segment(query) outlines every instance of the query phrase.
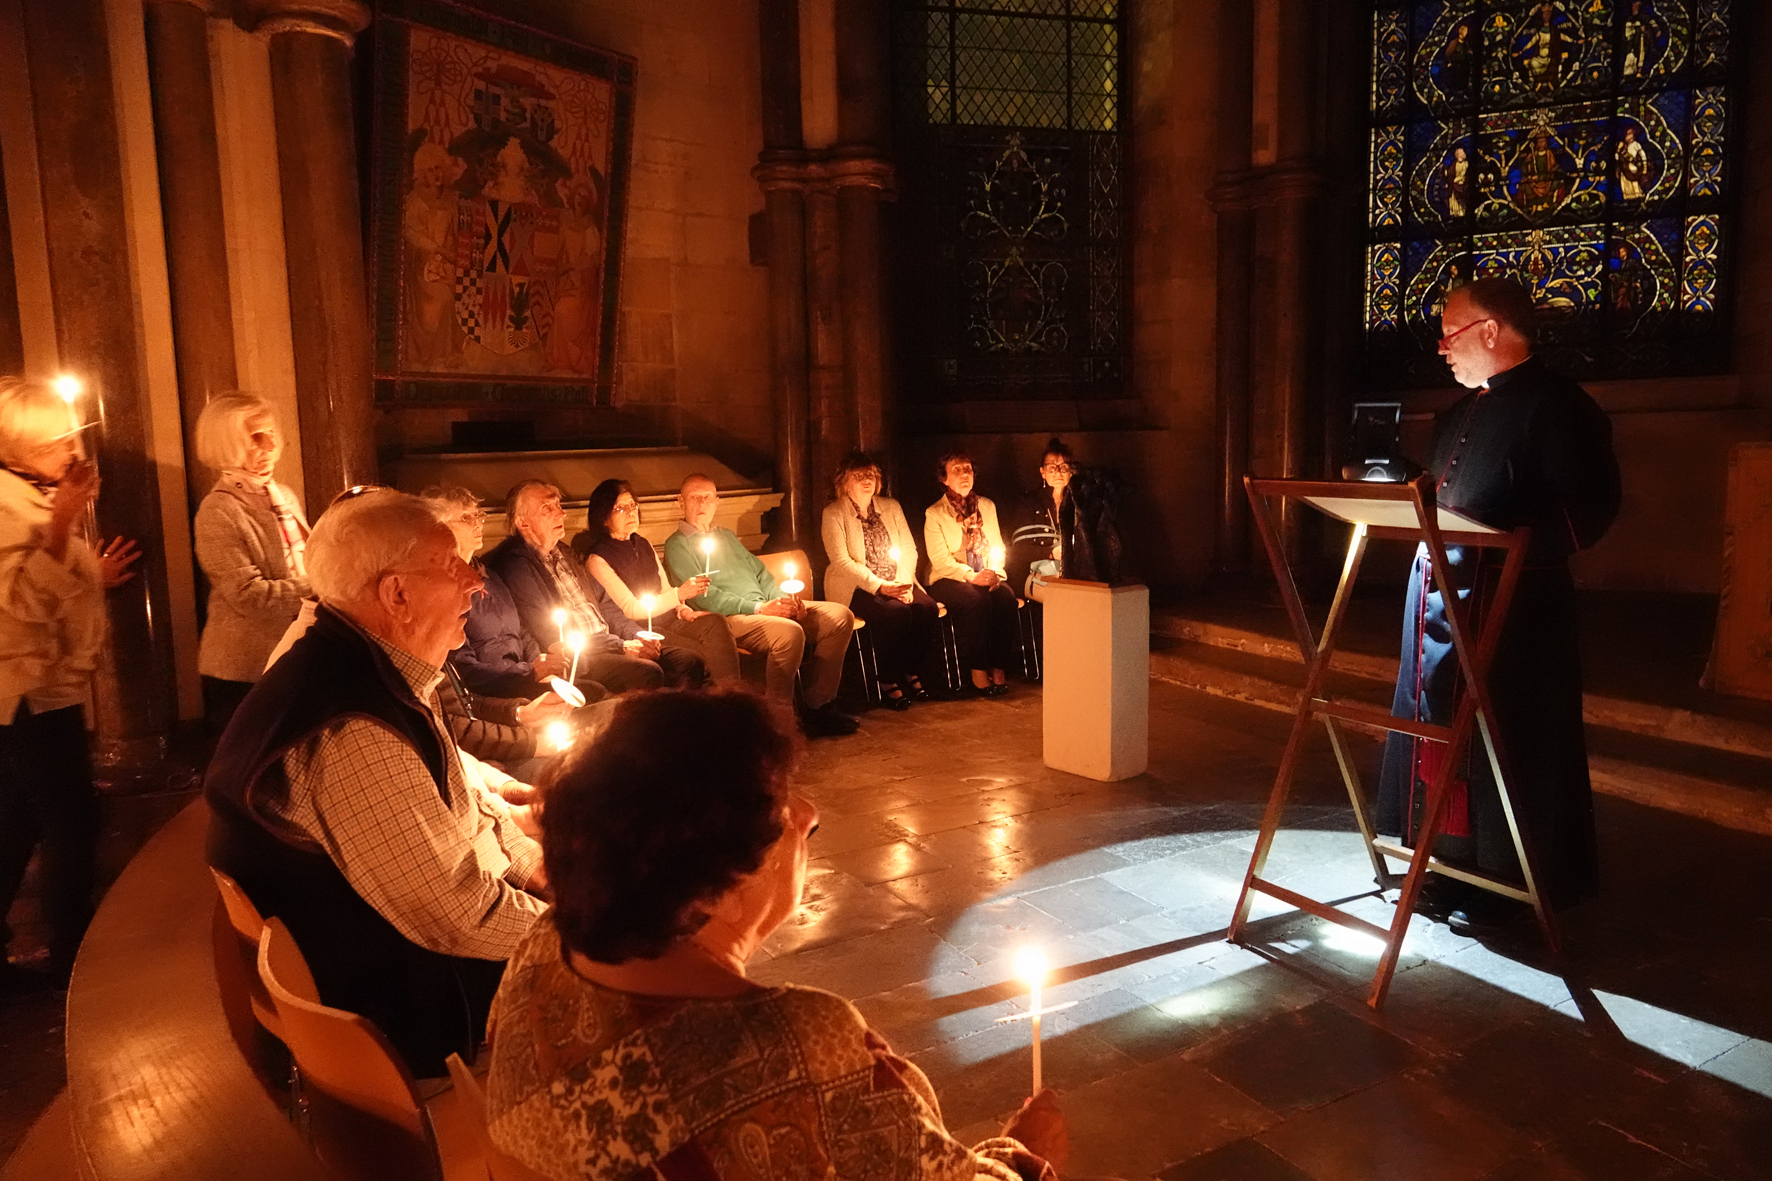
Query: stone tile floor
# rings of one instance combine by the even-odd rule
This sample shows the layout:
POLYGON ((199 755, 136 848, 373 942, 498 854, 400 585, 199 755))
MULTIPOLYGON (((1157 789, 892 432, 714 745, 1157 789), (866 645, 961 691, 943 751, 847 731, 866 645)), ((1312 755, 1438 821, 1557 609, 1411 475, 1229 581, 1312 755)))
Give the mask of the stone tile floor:
MULTIPOLYGON (((803 778, 822 811, 806 904, 753 966, 759 980, 822 986, 847 997, 935 1082, 949 1127, 967 1142, 992 1134, 1029 1088, 1028 1023, 997 1023, 1027 1005, 1011 963, 1019 948, 1037 944, 1055 966, 1045 1003, 1077 1003, 1046 1020, 1045 1078, 1060 1091, 1075 1146, 1067 1173, 1188 1181, 1772 1177, 1772 922, 1765 879, 1772 841, 1603 797, 1597 800, 1608 891, 1565 916, 1565 955, 1552 959, 1530 926, 1484 945, 1417 918, 1384 1012, 1363 1004, 1377 949, 1361 936, 1258 898, 1253 942, 1237 948, 1222 939, 1288 722, 1272 713, 1153 683, 1151 772, 1118 785, 1081 780, 1041 765, 1039 691, 1021 686, 1008 698, 868 715, 857 738, 812 745, 803 778)), ((1394 910, 1373 883, 1326 742, 1316 744, 1269 866, 1274 879, 1387 924, 1394 910)), ((1361 747, 1370 774, 1377 746, 1361 747)))
MULTIPOLYGON (((1008 698, 867 714, 859 736, 811 744, 803 779, 822 811, 806 905, 757 959, 757 978, 822 986, 847 997, 936 1083, 949 1127, 968 1142, 992 1134, 1029 1086, 1028 1026, 996 1023, 1027 1003, 1010 964, 1020 947, 1037 943, 1055 965, 1046 1003, 1078 1002, 1046 1020, 1045 1068, 1067 1111, 1074 1149, 1067 1173, 1188 1181, 1310 1181, 1772 1178, 1772 923, 1766 881, 1772 841, 1603 797, 1597 801, 1608 892, 1566 916, 1566 956, 1550 961, 1531 928, 1486 946, 1417 919, 1385 1011, 1375 1015, 1362 1004, 1374 949, 1341 929, 1258 900, 1254 943, 1239 949, 1222 938, 1288 723, 1282 715, 1153 682, 1151 772, 1127 783, 1099 784, 1043 768, 1039 691, 1019 684, 1008 698)), ((1370 891, 1370 874, 1325 743, 1314 745, 1269 868, 1275 879, 1387 923, 1392 908, 1370 891)), ((0 1160, 61 1085, 60 994, 0 998, 0 1160)), ((107 800, 107 877, 189 795, 107 800)), ((11 918, 27 934, 33 917, 24 901, 11 918)))

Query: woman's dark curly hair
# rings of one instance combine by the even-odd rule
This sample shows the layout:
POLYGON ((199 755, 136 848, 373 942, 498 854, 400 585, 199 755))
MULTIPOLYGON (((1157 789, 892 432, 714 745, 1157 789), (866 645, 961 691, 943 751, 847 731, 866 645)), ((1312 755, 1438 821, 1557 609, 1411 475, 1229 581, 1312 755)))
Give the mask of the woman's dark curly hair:
POLYGON ((611 478, 603 481, 593 490, 587 504, 587 528, 591 535, 593 544, 609 535, 609 524, 616 504, 621 494, 626 493, 632 495, 631 485, 627 481, 611 478))
POLYGON ((783 833, 789 776, 798 754, 797 741, 766 699, 741 689, 694 692, 659 691, 623 697, 599 736, 568 757, 546 794, 542 843, 547 873, 554 895, 554 920, 566 946, 596 961, 611 964, 658 956, 699 929, 708 918, 705 907, 762 864, 767 851, 783 833))

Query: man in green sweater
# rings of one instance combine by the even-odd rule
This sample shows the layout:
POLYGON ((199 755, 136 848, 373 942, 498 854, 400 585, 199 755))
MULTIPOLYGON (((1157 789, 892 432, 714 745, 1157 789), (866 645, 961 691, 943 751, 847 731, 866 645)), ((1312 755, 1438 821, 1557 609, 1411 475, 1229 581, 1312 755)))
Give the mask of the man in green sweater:
POLYGON ((854 733, 858 723, 832 706, 854 624, 853 615, 846 606, 785 595, 766 568, 731 531, 713 525, 720 498, 712 480, 700 474, 689 476, 680 488, 681 522, 664 546, 664 562, 673 584, 704 573, 710 577, 709 589, 686 605, 724 616, 738 646, 767 656, 766 686, 769 696, 791 704, 796 674, 805 663, 800 713, 801 727, 810 737, 854 733))

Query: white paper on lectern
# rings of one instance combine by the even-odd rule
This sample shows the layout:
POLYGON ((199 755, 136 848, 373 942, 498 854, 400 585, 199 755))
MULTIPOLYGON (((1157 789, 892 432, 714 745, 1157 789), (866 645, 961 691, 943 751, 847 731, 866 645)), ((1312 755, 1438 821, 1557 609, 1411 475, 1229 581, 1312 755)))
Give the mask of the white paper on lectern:
MULTIPOLYGON (((1333 518, 1352 524, 1415 530, 1420 528, 1413 502, 1354 498, 1334 498, 1308 496, 1301 498, 1333 518)), ((1440 531, 1497 534, 1505 531, 1490 527, 1447 507, 1436 506, 1436 519, 1440 531)))

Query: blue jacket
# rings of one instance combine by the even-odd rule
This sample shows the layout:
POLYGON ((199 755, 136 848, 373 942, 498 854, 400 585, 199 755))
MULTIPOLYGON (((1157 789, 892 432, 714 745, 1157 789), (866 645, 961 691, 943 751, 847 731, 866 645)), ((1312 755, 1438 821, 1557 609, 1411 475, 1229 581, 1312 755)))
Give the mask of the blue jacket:
MULTIPOLYGON (((562 605, 550 572, 540 557, 519 533, 511 533, 485 556, 486 566, 503 580, 524 630, 544 646, 559 636, 551 613, 562 605)), ((590 603, 610 630, 585 649, 591 652, 621 652, 623 641, 639 638, 640 625, 626 618, 598 582, 591 577, 581 561, 567 549, 568 565, 590 603)))
POLYGON ((524 627, 508 587, 496 573, 477 562, 485 581, 484 592, 476 599, 465 622, 466 642, 450 654, 449 660, 468 689, 486 696, 531 698, 545 691, 534 675, 533 662, 541 656, 544 649, 524 627))

